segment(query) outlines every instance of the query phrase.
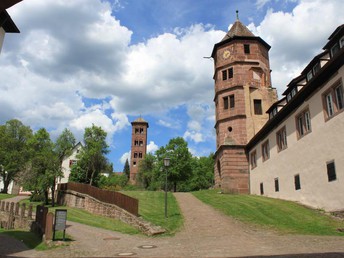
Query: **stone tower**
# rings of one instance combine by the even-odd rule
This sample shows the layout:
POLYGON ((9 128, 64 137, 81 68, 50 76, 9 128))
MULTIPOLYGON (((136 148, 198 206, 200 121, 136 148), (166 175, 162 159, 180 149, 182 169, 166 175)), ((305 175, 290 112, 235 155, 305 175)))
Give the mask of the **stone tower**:
POLYGON ((215 44, 211 55, 214 61, 214 67, 215 95, 214 99, 216 114, 216 122, 215 126, 216 132, 215 175, 215 187, 221 187, 222 191, 233 193, 249 193, 248 155, 246 154, 245 147, 250 140, 262 127, 268 119, 266 112, 271 105, 277 100, 277 91, 271 87, 270 69, 268 52, 271 47, 262 39, 254 35, 246 26, 241 23, 238 18, 225 36, 219 43, 215 44))
POLYGON ((131 149, 130 170, 130 182, 134 184, 136 183, 136 179, 138 171, 138 166, 140 161, 145 157, 147 149, 147 131, 149 126, 147 122, 142 118, 140 117, 131 123, 132 125, 132 130, 131 149))

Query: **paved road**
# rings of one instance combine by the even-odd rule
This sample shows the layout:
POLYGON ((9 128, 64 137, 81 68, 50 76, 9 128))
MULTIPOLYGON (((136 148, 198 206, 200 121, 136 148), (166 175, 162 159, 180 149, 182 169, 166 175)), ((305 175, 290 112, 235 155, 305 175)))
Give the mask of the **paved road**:
POLYGON ((237 257, 258 256, 299 257, 344 257, 344 237, 327 237, 284 235, 280 235, 274 232, 260 229, 253 226, 249 226, 223 215, 209 206, 204 204, 192 195, 187 193, 175 193, 185 219, 184 229, 173 237, 158 237, 132 236, 70 222, 67 231, 76 241, 72 242, 69 246, 43 252, 37 252, 33 250, 28 250, 17 241, 17 248, 6 248, 6 240, 0 237, 0 254, 17 256, 40 257, 93 257, 98 256, 119 257, 123 256, 128 257, 237 257))

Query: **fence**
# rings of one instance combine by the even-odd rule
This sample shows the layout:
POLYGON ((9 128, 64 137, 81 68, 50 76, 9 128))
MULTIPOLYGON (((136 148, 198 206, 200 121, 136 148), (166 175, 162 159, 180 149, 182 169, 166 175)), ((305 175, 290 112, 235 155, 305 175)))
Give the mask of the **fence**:
POLYGON ((23 228, 30 229, 31 224, 33 220, 34 215, 33 213, 33 209, 32 205, 26 207, 26 204, 24 203, 20 205, 19 203, 9 202, 5 200, 1 200, 3 201, 0 201, 0 228, 11 229, 19 228, 23 228))
POLYGON ((78 192, 84 194, 86 194, 102 202, 113 204, 137 216, 138 216, 138 200, 134 198, 128 196, 115 191, 103 190, 96 187, 85 184, 69 182, 70 183, 58 184, 58 191, 63 191, 70 190, 78 192))

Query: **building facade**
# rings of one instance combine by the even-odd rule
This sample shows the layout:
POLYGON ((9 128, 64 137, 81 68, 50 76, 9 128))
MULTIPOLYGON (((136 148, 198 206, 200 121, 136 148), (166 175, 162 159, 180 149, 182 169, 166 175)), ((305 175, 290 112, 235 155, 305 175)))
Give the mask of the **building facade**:
POLYGON ((245 147, 251 138, 258 132, 268 119, 266 112, 269 108, 277 99, 277 92, 271 86, 269 56, 268 52, 270 47, 266 42, 252 33, 237 19, 231 28, 222 40, 215 45, 211 55, 214 61, 214 65, 215 97, 214 97, 216 116, 216 122, 215 126, 216 132, 215 174, 215 186, 221 188, 224 192, 237 193, 249 193, 249 172, 248 159, 245 147))
POLYGON ((329 211, 344 210, 344 204, 344 111, 343 79, 344 75, 344 25, 340 25, 331 35, 328 42, 323 49, 324 51, 315 57, 307 66, 300 75, 289 83, 282 99, 273 105, 268 111, 270 119, 262 129, 253 138, 247 145, 247 151, 250 161, 250 193, 295 201, 314 207, 329 211))
POLYGON ((69 174, 70 176, 72 166, 77 163, 78 159, 77 155, 79 154, 83 147, 83 146, 80 141, 73 147, 71 155, 64 157, 62 164, 62 167, 63 177, 58 178, 57 183, 67 183, 69 180, 69 174))
POLYGON ((137 183, 137 177, 139 162, 145 157, 147 150, 147 136, 149 124, 144 119, 140 117, 131 123, 132 125, 131 149, 130 170, 130 181, 133 185, 137 183))

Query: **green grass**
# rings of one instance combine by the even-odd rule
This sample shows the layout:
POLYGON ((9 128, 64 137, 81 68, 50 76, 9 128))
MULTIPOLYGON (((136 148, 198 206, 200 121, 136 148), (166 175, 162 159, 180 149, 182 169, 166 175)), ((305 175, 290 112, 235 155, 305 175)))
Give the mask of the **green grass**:
MULTIPOLYGON (((40 237, 34 233, 32 232, 20 230, 8 230, 0 229, 0 234, 5 234, 18 240, 22 242, 30 249, 34 249, 37 251, 42 251, 52 249, 58 247, 58 246, 53 245, 49 245, 42 241, 40 237)), ((63 238, 63 232, 59 230, 56 234, 55 239, 58 240, 62 240, 63 238)), ((66 233, 64 246, 69 244, 69 242, 73 239, 67 234, 66 233)))
POLYGON ((10 194, 6 194, 0 193, 0 200, 1 200, 14 197, 15 195, 10 194))
POLYGON ((172 193, 168 193, 167 203, 168 203, 167 215, 168 215, 166 220, 165 215, 165 193, 160 191, 124 191, 123 193, 127 195, 139 199, 139 215, 143 217, 145 220, 149 221, 154 224, 162 227, 168 231, 165 235, 172 235, 176 232, 180 230, 183 224, 183 218, 180 211, 178 204, 175 198, 172 193))
POLYGON ((283 233, 288 233, 312 235, 337 235, 344 236, 344 233, 337 230, 339 228, 344 228, 344 221, 337 220, 324 214, 317 210, 310 209, 294 202, 252 195, 242 195, 220 194, 219 195, 218 190, 205 190, 192 193, 203 202, 212 206, 216 209, 243 222, 250 223, 279 231, 283 233))

